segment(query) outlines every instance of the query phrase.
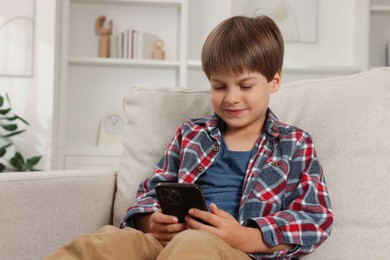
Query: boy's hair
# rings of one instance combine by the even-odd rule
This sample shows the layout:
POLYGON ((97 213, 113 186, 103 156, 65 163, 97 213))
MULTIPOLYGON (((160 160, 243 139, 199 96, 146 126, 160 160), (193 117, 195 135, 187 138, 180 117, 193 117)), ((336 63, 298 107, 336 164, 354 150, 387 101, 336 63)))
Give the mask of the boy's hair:
POLYGON ((228 18, 218 25, 208 36, 203 46, 201 58, 203 71, 210 80, 211 74, 220 73, 232 72, 236 74, 243 73, 244 71, 261 73, 269 82, 278 71, 282 69, 284 52, 284 45, 281 33, 275 22, 267 16, 262 15, 252 18, 241 16, 236 16, 228 18))

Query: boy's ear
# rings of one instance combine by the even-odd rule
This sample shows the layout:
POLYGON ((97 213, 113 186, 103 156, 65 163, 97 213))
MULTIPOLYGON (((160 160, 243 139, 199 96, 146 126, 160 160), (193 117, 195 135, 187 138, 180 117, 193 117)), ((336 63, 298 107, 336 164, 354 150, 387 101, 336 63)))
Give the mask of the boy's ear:
POLYGON ((278 70, 271 81, 271 93, 273 93, 277 92, 281 84, 281 70, 278 70))

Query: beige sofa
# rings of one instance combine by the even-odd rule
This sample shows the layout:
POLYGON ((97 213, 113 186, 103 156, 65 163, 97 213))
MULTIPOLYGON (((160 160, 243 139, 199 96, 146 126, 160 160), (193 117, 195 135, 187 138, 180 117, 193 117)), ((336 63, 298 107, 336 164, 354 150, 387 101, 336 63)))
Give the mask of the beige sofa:
MULTIPOLYGON (((310 80, 283 84, 279 92, 272 96, 271 107, 282 121, 301 127, 312 134, 326 176, 335 217, 332 235, 309 259, 384 259, 390 256, 388 246, 390 236, 390 68, 380 68, 349 76, 316 80, 310 80)), ((101 170, 75 171, 52 171, 33 173, 5 173, 0 175, 0 259, 10 260, 39 259, 81 233, 94 231, 106 224, 118 224, 128 205, 132 202, 138 183, 150 173, 181 121, 189 117, 197 117, 210 113, 208 90, 194 90, 145 86, 132 87, 124 100, 124 109, 129 122, 125 130, 125 147, 118 175, 113 172, 101 170)))

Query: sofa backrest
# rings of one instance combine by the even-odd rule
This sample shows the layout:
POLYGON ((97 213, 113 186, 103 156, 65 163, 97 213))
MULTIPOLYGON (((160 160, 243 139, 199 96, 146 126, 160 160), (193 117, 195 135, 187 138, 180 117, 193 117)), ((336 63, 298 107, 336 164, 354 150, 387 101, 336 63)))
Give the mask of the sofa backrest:
MULTIPOLYGON (((270 106, 281 121, 304 129, 312 135, 320 161, 323 167, 330 194, 335 220, 331 237, 309 258, 318 259, 343 259, 366 258, 375 259, 388 257, 387 241, 390 241, 390 137, 390 68, 379 68, 353 75, 316 80, 299 81, 283 84, 280 90, 272 96, 270 106)), ((161 157, 166 146, 173 137, 178 126, 185 119, 203 116, 211 113, 211 108, 208 90, 192 90, 180 88, 165 88, 149 86, 136 86, 131 89, 124 100, 124 110, 129 122, 125 130, 124 150, 118 177, 118 187, 114 209, 114 224, 118 224, 126 209, 134 200, 135 193, 139 183, 152 173, 154 166, 161 157)))
POLYGON ((114 225, 118 225, 120 221, 127 209, 134 201, 136 191, 139 183, 152 173, 155 165, 161 158, 168 144, 174 136, 179 125, 183 121, 189 118, 193 118, 208 115, 212 113, 211 104, 209 100, 209 92, 207 89, 199 90, 180 88, 160 87, 154 86, 138 85, 131 88, 124 99, 124 111, 128 122, 125 127, 124 144, 124 150, 122 156, 118 175, 116 199, 114 205, 114 225))

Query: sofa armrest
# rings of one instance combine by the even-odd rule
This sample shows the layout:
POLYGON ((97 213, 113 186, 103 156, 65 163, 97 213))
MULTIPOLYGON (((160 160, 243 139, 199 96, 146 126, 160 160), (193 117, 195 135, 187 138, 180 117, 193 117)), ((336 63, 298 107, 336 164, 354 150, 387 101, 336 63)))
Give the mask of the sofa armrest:
POLYGON ((1 232, 0 241, 0 259, 41 259, 62 245, 67 243, 80 233, 93 232, 104 225, 112 223, 112 212, 114 197, 116 189, 116 173, 110 171, 92 170, 75 171, 54 171, 11 173, 0 173, 0 228, 1 232))

